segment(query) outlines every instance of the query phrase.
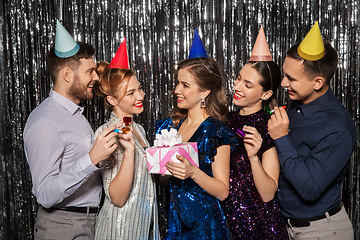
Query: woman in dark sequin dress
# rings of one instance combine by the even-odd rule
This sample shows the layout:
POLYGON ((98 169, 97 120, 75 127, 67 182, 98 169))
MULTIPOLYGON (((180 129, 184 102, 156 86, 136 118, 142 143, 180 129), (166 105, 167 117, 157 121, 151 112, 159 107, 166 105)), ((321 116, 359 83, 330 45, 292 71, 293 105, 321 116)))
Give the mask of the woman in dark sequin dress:
POLYGON ((271 60, 271 54, 269 61, 251 61, 246 64, 241 70, 235 84, 234 104, 241 108, 228 114, 228 120, 230 128, 236 133, 239 143, 235 150, 231 153, 230 170, 230 183, 229 196, 223 203, 227 217, 234 239, 252 239, 256 240, 269 239, 288 239, 284 221, 275 194, 277 190, 280 167, 274 143, 268 134, 267 123, 270 115, 264 112, 263 107, 268 104, 272 105, 276 103, 274 93, 281 82, 280 70, 279 66, 271 60))
POLYGON ((166 167, 173 175, 170 180, 170 207, 168 217, 167 239, 217 239, 221 240, 230 239, 230 233, 227 226, 225 214, 221 208, 219 200, 224 200, 228 195, 230 150, 230 146, 235 139, 234 134, 225 123, 227 111, 227 104, 223 88, 219 64, 213 58, 193 58, 181 61, 178 65, 176 78, 178 82, 175 91, 177 99, 177 106, 174 110, 171 118, 160 121, 156 124, 157 132, 164 129, 176 128, 183 138, 183 142, 197 142, 199 154, 199 168, 193 165, 185 158, 178 156, 181 163, 167 162, 166 167))

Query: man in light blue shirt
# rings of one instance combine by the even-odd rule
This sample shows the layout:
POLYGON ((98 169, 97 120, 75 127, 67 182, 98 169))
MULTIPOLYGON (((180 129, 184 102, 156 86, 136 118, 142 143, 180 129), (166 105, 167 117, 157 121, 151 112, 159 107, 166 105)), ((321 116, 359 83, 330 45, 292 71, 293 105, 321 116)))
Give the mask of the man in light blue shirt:
POLYGON ((55 84, 48 98, 43 101, 37 108, 33 110, 28 119, 24 131, 24 139, 25 153, 31 170, 33 186, 32 191, 40 205, 35 226, 35 239, 73 239, 77 237, 84 239, 92 239, 94 235, 95 220, 102 193, 101 176, 97 164, 110 156, 117 147, 114 138, 118 134, 114 132, 115 126, 107 129, 93 141, 93 131, 87 119, 82 115, 84 108, 78 105, 82 101, 92 99, 92 86, 99 78, 96 72, 96 64, 93 56, 95 52, 94 48, 89 44, 78 42, 78 49, 75 55, 62 57, 56 53, 56 46, 51 48, 47 57, 47 67, 55 84))

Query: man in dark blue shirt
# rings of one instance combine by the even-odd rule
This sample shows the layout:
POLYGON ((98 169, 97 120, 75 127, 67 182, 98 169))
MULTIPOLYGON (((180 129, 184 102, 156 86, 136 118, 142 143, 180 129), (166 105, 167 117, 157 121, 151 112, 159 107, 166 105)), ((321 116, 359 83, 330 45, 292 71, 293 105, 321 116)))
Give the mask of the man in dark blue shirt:
MULTIPOLYGON (((332 92, 330 86, 330 80, 336 71, 338 60, 336 51, 329 42, 321 39, 320 50, 316 49, 308 50, 302 44, 309 35, 312 29, 302 43, 294 46, 288 50, 283 66, 284 78, 281 85, 286 88, 290 98, 293 102, 287 113, 283 108, 275 108, 274 113, 269 121, 268 129, 271 137, 275 140, 276 147, 282 169, 279 181, 278 196, 283 215, 285 216, 290 239, 353 239, 353 229, 348 216, 341 202, 341 191, 344 174, 348 166, 349 159, 357 141, 357 129, 351 116, 332 92)), ((321 34, 317 24, 317 30, 321 38, 321 34)))

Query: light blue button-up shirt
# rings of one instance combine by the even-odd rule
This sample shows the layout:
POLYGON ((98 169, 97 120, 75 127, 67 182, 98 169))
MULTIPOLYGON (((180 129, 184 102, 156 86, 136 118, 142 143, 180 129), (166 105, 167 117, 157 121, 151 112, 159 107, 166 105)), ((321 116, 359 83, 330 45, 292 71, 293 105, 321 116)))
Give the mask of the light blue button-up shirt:
POLYGON ((36 197, 38 203, 47 208, 55 206, 56 207, 76 206, 79 207, 94 207, 99 205, 102 191, 101 180, 101 176, 98 168, 94 166, 90 159, 89 154, 93 144, 93 137, 94 133, 86 118, 82 114, 84 109, 51 89, 49 97, 42 102, 38 107, 33 110, 28 119, 24 131, 24 144, 26 157, 29 164, 32 176, 33 187, 32 192, 36 197))

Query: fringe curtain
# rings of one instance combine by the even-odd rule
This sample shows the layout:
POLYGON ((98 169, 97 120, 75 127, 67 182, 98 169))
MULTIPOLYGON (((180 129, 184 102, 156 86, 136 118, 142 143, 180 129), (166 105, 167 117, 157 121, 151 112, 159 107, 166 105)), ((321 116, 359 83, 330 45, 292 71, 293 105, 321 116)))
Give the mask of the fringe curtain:
MULTIPOLYGON (((187 57, 195 29, 198 28, 208 54, 222 64, 228 98, 231 102, 232 86, 237 75, 243 64, 248 60, 260 26, 264 26, 266 36, 274 59, 281 66, 283 62, 286 50, 295 43, 303 39, 314 23, 318 20, 324 38, 329 39, 339 54, 339 67, 331 85, 334 92, 351 114, 359 128, 359 37, 360 31, 359 0, 344 0, 340 1, 322 0, 301 0, 297 1, 263 0, 256 1, 248 0, 184 0, 130 0, 126 1, 94 0, 57 0, 53 1, 39 0, 2 0, 0 4, 0 144, 0 239, 32 239, 37 206, 36 201, 31 192, 31 176, 24 152, 22 134, 27 117, 38 104, 47 97, 52 86, 45 65, 46 54, 55 37, 55 20, 59 19, 76 40, 85 41, 95 46, 97 60, 111 60, 124 37, 126 37, 131 68, 135 70, 139 80, 144 86, 146 97, 144 104, 145 110, 137 119, 146 129, 150 143, 154 139, 154 121, 167 117, 174 104, 170 94, 175 85, 173 76, 175 63, 187 57)), ((355 239, 359 239, 359 142, 350 160, 350 166, 345 178, 342 195, 344 203, 354 227, 355 239)), ((94 129, 101 125, 107 117, 103 102, 96 98, 88 102, 85 114, 94 129)), ((159 187, 158 194, 160 205, 160 223, 163 236, 166 226, 166 191, 159 187)), ((280 103, 285 105, 290 102, 281 88, 277 94, 280 103)))

